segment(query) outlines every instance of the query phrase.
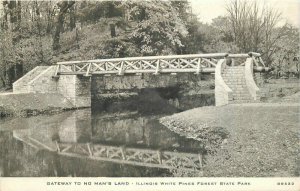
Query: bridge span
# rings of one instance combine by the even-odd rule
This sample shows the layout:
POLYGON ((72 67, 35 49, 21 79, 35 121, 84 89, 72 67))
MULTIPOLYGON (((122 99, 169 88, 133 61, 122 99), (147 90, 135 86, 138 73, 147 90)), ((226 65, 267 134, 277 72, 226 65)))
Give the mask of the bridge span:
POLYGON ((254 79, 254 72, 266 72, 270 70, 264 63, 259 53, 251 52, 247 54, 231 54, 225 53, 203 54, 181 55, 158 56, 119 58, 79 61, 73 61, 59 62, 52 66, 41 66, 37 67, 28 73, 13 84, 13 91, 17 93, 53 93, 60 94, 77 108, 91 106, 91 76, 96 75, 117 75, 121 76, 130 75, 153 74, 155 75, 164 74, 191 73, 198 75, 205 73, 210 73, 215 75, 215 99, 216 105, 224 105, 232 103, 256 102, 260 100, 260 91, 254 79))
MULTIPOLYGON (((86 76, 95 75, 115 74, 120 75, 128 74, 149 73, 157 74, 164 73, 170 74, 171 73, 193 73, 197 74, 204 73, 214 73, 216 67, 219 60, 224 59, 230 59, 231 61, 235 59, 252 57, 255 61, 254 71, 261 71, 268 70, 265 66, 263 61, 258 53, 239 54, 215 53, 213 54, 201 54, 179 55, 160 56, 138 57, 119 58, 109 59, 88 60, 84 61, 74 61, 58 62, 56 68, 54 75, 54 77, 58 77, 60 75, 82 75, 86 76)), ((237 62, 232 65, 243 64, 237 62)))

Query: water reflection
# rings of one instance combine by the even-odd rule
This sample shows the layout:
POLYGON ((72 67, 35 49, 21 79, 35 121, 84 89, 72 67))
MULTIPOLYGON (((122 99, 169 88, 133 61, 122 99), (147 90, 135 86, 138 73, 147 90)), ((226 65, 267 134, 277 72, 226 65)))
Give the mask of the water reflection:
POLYGON ((182 176, 181 171, 188 171, 192 174, 197 176, 201 175, 202 165, 202 156, 201 151, 202 145, 198 142, 181 137, 165 128, 158 123, 159 116, 143 116, 137 113, 100 113, 91 115, 91 110, 77 110, 63 113, 51 116, 39 116, 27 118, 16 118, 0 122, 1 157, 0 170, 1 176, 175 176, 182 176))

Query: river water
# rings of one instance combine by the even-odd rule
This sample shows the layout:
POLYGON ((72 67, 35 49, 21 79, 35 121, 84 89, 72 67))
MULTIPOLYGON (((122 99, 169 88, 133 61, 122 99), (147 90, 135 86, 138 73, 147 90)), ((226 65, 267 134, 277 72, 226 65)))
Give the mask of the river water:
POLYGON ((199 142, 182 137, 163 126, 158 122, 159 118, 177 112, 174 110, 167 112, 155 112, 147 113, 139 111, 123 111, 103 112, 91 111, 91 109, 82 109, 84 110, 69 111, 53 115, 47 115, 35 116, 27 118, 6 118, 0 120, 0 174, 5 177, 24 176, 36 177, 47 176, 108 177, 125 177, 188 176, 202 176, 202 171, 204 154, 203 153, 203 145, 199 142))

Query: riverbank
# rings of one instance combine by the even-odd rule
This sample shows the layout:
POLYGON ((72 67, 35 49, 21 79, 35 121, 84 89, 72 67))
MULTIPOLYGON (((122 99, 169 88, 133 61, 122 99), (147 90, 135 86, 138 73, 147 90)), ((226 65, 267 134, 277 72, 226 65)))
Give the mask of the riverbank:
POLYGON ((209 152, 205 160, 206 162, 204 172, 204 176, 213 177, 241 177, 292 176, 299 176, 299 158, 298 154, 299 142, 299 103, 256 103, 254 104, 242 104, 230 105, 219 107, 203 107, 190 110, 160 119, 160 122, 173 131, 183 136, 195 139, 203 142, 209 152))
POLYGON ((48 93, 15 93, 9 92, 11 93, 0 93, 0 117, 11 116, 29 116, 43 114, 57 113, 74 108, 74 105, 60 94, 48 93))

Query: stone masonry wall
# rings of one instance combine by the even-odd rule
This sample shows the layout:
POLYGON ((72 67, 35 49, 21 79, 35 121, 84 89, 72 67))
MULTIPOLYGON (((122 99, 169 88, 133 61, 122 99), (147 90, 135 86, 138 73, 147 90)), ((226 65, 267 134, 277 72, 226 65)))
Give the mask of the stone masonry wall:
POLYGON ((20 92, 28 93, 30 91, 30 87, 29 83, 35 78, 43 71, 49 68, 49 66, 37 66, 15 82, 13 84, 13 91, 22 93, 20 92))
POLYGON ((91 81, 90 77, 85 77, 81 76, 81 77, 74 75, 62 75, 57 82, 58 92, 59 93, 63 95, 72 102, 75 106, 76 107, 90 107, 91 105, 91 81))
POLYGON ((66 75, 64 76, 60 76, 58 80, 56 81, 57 87, 57 92, 63 95, 74 105, 75 105, 75 84, 76 76, 70 75, 66 75))
POLYGON ((75 103, 76 107, 90 107, 91 105, 91 77, 77 76, 76 75, 75 82, 75 103))
POLYGON ((55 70, 55 66, 49 66, 42 70, 34 76, 31 76, 28 85, 29 89, 26 92, 39 93, 56 93, 62 95, 72 103, 76 107, 91 107, 91 95, 113 94, 125 92, 138 92, 142 89, 147 88, 163 88, 174 87, 176 88, 180 86, 180 91, 188 95, 209 94, 213 95, 214 85, 212 75, 196 75, 192 73, 184 73, 175 75, 165 74, 155 75, 151 74, 135 75, 129 75, 119 76, 115 75, 107 76, 97 76, 97 75, 90 77, 71 75, 61 75, 58 79, 53 77, 55 70))
POLYGON ((42 71, 33 79, 29 82, 28 81, 29 90, 30 92, 47 93, 57 93, 57 85, 56 81, 52 79, 52 75, 53 75, 55 71, 55 67, 48 67, 48 68, 42 71))
POLYGON ((226 63, 220 60, 216 67, 215 78, 215 104, 216 106, 220 106, 228 104, 231 99, 232 101, 232 90, 226 85, 222 76, 222 72, 226 69, 226 63))
MULTIPOLYGON (((91 87, 90 81, 91 83, 90 77, 79 77, 75 75, 63 75, 56 79, 52 78, 54 74, 55 70, 55 66, 51 66, 42 69, 44 70, 40 70, 39 73, 35 73, 35 76, 32 76, 32 73, 29 73, 30 77, 30 81, 28 80, 28 76, 25 75, 26 82, 28 87, 24 93, 56 93, 61 95, 67 99, 76 107, 91 107, 91 95, 90 91, 91 87)), ((24 84, 21 80, 18 84, 24 84)), ((13 90, 18 92, 18 88, 13 90)), ((24 88, 21 89, 24 91, 24 88)))
POLYGON ((180 85, 188 87, 189 86, 193 89, 199 89, 207 91, 211 89, 212 85, 214 87, 213 76, 209 75, 196 75, 192 73, 186 74, 179 74, 175 75, 165 74, 155 75, 151 74, 135 75, 131 75, 119 76, 115 75, 109 76, 96 76, 96 75, 92 77, 92 86, 91 88, 92 94, 100 94, 113 92, 130 90, 131 91, 137 90, 145 88, 160 88, 167 87, 176 86, 180 85))

